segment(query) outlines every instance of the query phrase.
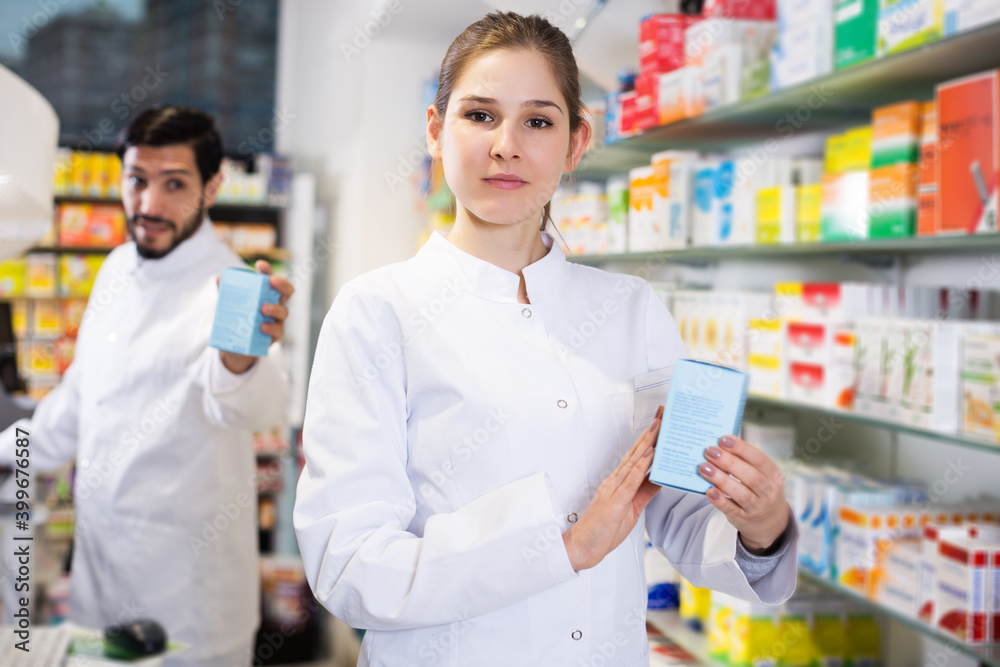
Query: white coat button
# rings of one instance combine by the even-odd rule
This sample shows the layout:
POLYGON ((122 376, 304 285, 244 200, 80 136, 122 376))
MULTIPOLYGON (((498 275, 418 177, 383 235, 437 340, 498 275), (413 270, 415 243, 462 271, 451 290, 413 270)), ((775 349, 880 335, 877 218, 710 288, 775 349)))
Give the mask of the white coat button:
POLYGON ((522 316, 527 319, 528 317, 529 319, 532 315, 532 311, 528 308, 523 308, 521 312, 522 316))
POLYGON ((81 459, 79 462, 79 466, 82 468, 86 468, 89 467, 90 463, 88 459, 81 459))
POLYGON ((113 332, 108 334, 108 341, 111 343, 115 343, 117 339, 117 334, 113 332))
POLYGON ((562 409, 563 409, 567 408, 568 404, 565 400, 559 399, 561 400, 557 401, 557 406, 562 409))
POLYGON ((582 632, 579 630, 575 630, 571 635, 574 640, 580 640, 582 637, 582 632))
POLYGON ((570 523, 574 523, 577 521, 578 517, 576 513, 570 513, 567 517, 568 522, 570 523))

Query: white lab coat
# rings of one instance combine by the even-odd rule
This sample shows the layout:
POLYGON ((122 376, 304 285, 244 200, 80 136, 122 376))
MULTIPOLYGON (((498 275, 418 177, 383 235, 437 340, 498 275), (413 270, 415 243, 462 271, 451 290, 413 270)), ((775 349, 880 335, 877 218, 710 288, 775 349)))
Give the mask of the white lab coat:
MULTIPOLYGON (((137 617, 151 617, 162 622, 170 638, 192 646, 184 658, 201 659, 226 653, 246 645, 259 623, 259 586, 255 456, 250 432, 280 424, 288 398, 288 382, 277 344, 247 372, 237 377, 224 368, 218 350, 207 347, 218 291, 213 277, 224 267, 244 265, 216 236, 208 219, 194 235, 161 260, 140 260, 132 242, 113 250, 99 271, 78 336, 75 359, 59 385, 39 403, 31 421, 14 424, 29 431, 32 470, 51 470, 76 456, 75 500, 76 527, 71 579, 71 619, 82 626, 96 628, 137 617)), ((10 466, 14 444, 13 426, 0 436, 0 461, 10 466)))
MULTIPOLYGON (((685 351, 672 317, 645 281, 570 263, 546 233, 547 256, 522 270, 531 305, 517 304, 518 276, 463 252, 436 232, 413 259, 365 274, 342 287, 322 327, 310 382, 303 436, 306 465, 299 482, 293 519, 307 575, 316 596, 330 611, 354 627, 367 628, 359 664, 376 666, 647 665, 643 522, 595 568, 574 573, 560 537, 586 508, 600 483, 632 445, 632 381, 635 375, 672 365, 685 351)), ((648 507, 644 524, 651 538, 690 581, 749 599, 776 603, 789 597, 795 584, 795 547, 789 548, 772 571, 751 586, 734 559, 738 531, 704 497, 663 488, 648 507)))

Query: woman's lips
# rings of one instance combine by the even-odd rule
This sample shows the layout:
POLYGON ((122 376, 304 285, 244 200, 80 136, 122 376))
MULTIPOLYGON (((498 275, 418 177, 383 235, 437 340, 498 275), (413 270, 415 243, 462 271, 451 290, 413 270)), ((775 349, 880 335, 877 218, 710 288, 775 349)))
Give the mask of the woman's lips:
POLYGON ((496 176, 483 179, 486 183, 495 188, 507 190, 515 190, 527 185, 527 182, 515 176, 505 176, 496 176))

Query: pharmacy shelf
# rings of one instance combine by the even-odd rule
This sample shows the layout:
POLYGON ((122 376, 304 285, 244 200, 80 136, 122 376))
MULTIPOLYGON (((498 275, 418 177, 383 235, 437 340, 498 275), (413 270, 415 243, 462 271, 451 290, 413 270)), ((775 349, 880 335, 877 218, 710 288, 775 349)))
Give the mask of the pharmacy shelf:
POLYGON ((657 629, 697 659, 699 663, 708 667, 727 667, 726 663, 716 660, 709 655, 707 644, 707 639, 704 633, 694 631, 680 620, 679 615, 676 611, 670 611, 648 610, 646 618, 648 623, 657 629))
POLYGON ((665 251, 569 256, 569 260, 583 264, 592 265, 620 262, 638 263, 649 262, 682 262, 724 260, 762 260, 808 258, 819 256, 837 257, 846 259, 883 257, 888 258, 903 254, 930 254, 986 252, 1000 249, 1000 233, 925 237, 878 240, 862 240, 850 242, 823 242, 776 245, 710 246, 690 247, 665 251))
POLYGON ((946 444, 955 445, 1000 455, 1000 445, 986 438, 980 438, 960 433, 949 433, 930 430, 886 420, 879 419, 844 410, 823 407, 792 401, 750 394, 747 398, 748 402, 756 405, 787 409, 827 416, 853 423, 870 426, 912 435, 946 444))
MULTIPOLYGON (((115 248, 111 247, 72 246, 37 246, 26 251, 32 254, 45 253, 68 254, 108 254, 115 248)), ((242 252, 238 253, 242 259, 249 260, 264 259, 270 261, 288 261, 291 257, 291 253, 285 248, 277 247, 268 251, 242 252)))
MULTIPOLYGON (((53 198, 56 204, 65 203, 98 204, 121 205, 121 199, 117 198, 109 198, 68 195, 58 195, 53 198)), ((212 210, 219 209, 246 209, 276 211, 281 211, 285 208, 283 207, 260 203, 223 201, 225 202, 216 202, 211 208, 212 210)))
POLYGON ((859 592, 800 567, 799 572, 800 578, 842 595, 902 624, 907 626, 923 635, 945 644, 948 651, 963 655, 990 667, 1000 667, 1000 644, 980 645, 972 645, 959 641, 953 636, 943 632, 916 618, 878 603, 867 598, 859 592))
POLYGON ((27 250, 27 253, 33 254, 44 253, 69 254, 109 254, 115 247, 83 246, 36 246, 27 250))
POLYGON ((906 99, 931 99, 937 83, 1000 66, 1000 23, 995 23, 902 53, 877 59, 762 96, 712 109, 698 116, 655 128, 617 143, 593 149, 574 173, 577 179, 602 178, 648 164, 651 153, 666 149, 728 150, 736 146, 773 140, 778 144, 800 134, 834 130, 869 121, 871 108, 906 99))

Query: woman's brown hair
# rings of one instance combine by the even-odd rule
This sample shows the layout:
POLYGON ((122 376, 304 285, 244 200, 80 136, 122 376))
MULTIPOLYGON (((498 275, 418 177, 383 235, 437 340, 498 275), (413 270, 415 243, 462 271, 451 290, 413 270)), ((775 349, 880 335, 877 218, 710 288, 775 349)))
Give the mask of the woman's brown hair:
MULTIPOLYGON (((579 129, 583 121, 581 91, 578 69, 569 40, 563 32, 539 15, 524 16, 511 12, 495 12, 487 15, 467 28, 450 45, 442 62, 434 104, 443 123, 449 99, 453 89, 468 64, 480 56, 497 49, 529 50, 538 53, 546 60, 567 104, 571 135, 579 129)), ((541 227, 543 231, 550 220, 551 201, 544 204, 541 227)))

